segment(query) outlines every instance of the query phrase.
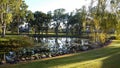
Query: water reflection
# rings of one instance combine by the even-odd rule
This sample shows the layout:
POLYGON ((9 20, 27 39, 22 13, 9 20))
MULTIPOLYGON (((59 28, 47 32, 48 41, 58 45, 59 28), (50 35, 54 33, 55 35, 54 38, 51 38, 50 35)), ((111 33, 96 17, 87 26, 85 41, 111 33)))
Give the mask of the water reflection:
MULTIPOLYGON (((57 46, 61 48, 64 47, 62 46, 66 44, 66 43, 70 45, 70 44, 76 40, 78 38, 56 38, 50 37, 52 38, 39 38, 39 41, 41 41, 37 43, 45 44, 42 46, 47 45, 49 46, 47 47, 56 47, 57 46)), ((38 41, 37 39, 36 41, 38 41)))
POLYGON ((66 52, 64 53, 69 52, 70 52, 70 49, 76 46, 80 46, 81 44, 81 39, 79 38, 62 38, 54 37, 51 37, 47 38, 37 38, 36 41, 40 41, 38 43, 39 45, 36 45, 42 48, 46 48, 50 50, 52 52, 66 52), (41 44, 39 44, 39 43, 40 43, 41 44))

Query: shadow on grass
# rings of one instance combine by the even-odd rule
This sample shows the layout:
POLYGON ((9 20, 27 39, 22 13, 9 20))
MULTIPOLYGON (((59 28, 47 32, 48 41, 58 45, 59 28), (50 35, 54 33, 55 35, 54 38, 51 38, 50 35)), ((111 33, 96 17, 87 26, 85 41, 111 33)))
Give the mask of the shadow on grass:
POLYGON ((102 67, 100 68, 120 68, 120 50, 119 52, 112 56, 111 56, 108 58, 102 61, 103 63, 102 62, 102 67))
MULTIPOLYGON (((34 62, 27 63, 23 64, 20 64, 12 65, 10 68, 49 68, 52 67, 50 68, 54 67, 61 66, 74 63, 79 63, 83 61, 87 61, 96 59, 108 56, 118 52, 120 52, 120 49, 118 47, 110 46, 111 47, 107 47, 98 49, 85 52, 79 53, 77 53, 71 56, 64 57, 51 59, 46 60, 42 60, 34 62)), ((103 63, 102 68, 108 68, 110 67, 106 67, 107 63, 115 64, 113 63, 115 62, 116 64, 116 65, 120 64, 120 63, 117 63, 115 61, 114 62, 110 62, 109 60, 113 61, 112 60, 114 57, 115 59, 115 60, 119 61, 120 59, 120 58, 118 58, 120 55, 119 53, 119 55, 113 56, 112 56, 109 58, 103 61, 103 63)), ((2 68, 9 68, 8 66, 4 67, 2 68)), ((119 68, 117 67, 111 67, 114 68, 119 68)), ((3 67, 0 67, 1 68, 3 67)))

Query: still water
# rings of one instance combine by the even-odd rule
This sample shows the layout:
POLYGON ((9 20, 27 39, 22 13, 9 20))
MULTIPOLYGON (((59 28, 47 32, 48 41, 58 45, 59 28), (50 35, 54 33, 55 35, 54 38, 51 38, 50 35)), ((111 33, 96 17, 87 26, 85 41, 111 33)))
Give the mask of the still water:
POLYGON ((36 43, 39 43, 35 46, 40 46, 42 48, 47 48, 51 51, 67 51, 71 48, 73 47, 77 47, 80 48, 78 47, 85 45, 83 44, 88 44, 86 40, 85 39, 77 38, 68 38, 54 37, 50 37, 48 38, 35 38, 36 43))

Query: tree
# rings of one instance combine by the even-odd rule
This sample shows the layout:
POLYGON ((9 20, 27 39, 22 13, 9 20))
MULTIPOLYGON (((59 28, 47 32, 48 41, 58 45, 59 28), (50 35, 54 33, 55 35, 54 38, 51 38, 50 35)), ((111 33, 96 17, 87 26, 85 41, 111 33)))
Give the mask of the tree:
POLYGON ((55 21, 54 25, 55 27, 54 31, 55 29, 55 34, 58 35, 58 29, 60 25, 60 24, 62 21, 62 15, 64 14, 65 10, 66 9, 61 8, 59 9, 54 10, 54 14, 53 19, 55 21))
POLYGON ((32 25, 34 25, 35 31, 36 34, 36 31, 40 33, 40 31, 43 35, 44 26, 43 28, 45 22, 47 21, 47 17, 46 19, 47 15, 46 14, 42 12, 36 11, 34 14, 34 21, 32 25))
POLYGON ((20 3, 21 5, 21 0, 15 1, 17 0, 1 0, 0 3, 0 7, 1 5, 0 10, 1 10, 0 13, 0 22, 1 20, 0 24, 2 24, 2 37, 5 37, 6 27, 6 25, 10 23, 12 20, 12 15, 13 17, 12 12, 13 10, 19 8, 19 4, 16 6, 18 7, 15 7, 17 2, 18 3, 20 3))
POLYGON ((83 23, 85 22, 86 12, 84 5, 82 9, 76 9, 76 14, 75 15, 77 24, 78 23, 75 28, 76 28, 76 31, 78 35, 80 35, 82 31, 83 27, 83 23))
MULTIPOLYGON (((118 22, 117 21, 116 14, 112 12, 108 12, 108 10, 106 10, 107 6, 107 3, 112 1, 102 0, 97 0, 98 2, 97 6, 93 7, 92 6, 93 2, 94 4, 93 0, 92 0, 90 8, 89 12, 90 10, 90 16, 93 17, 93 22, 94 20, 93 27, 94 27, 92 31, 94 32, 95 43, 97 41, 101 41, 99 42, 104 43, 109 36, 108 35, 110 34, 108 34, 110 30, 111 30, 115 29, 118 22), (103 36, 105 37, 102 37, 103 36)), ((112 3, 114 3, 113 0, 112 3)))
POLYGON ((47 25, 51 22, 52 18, 52 14, 50 10, 46 15, 45 26, 46 24, 46 30, 45 28, 46 36, 48 34, 48 30, 49 26, 47 25))
MULTIPOLYGON (((30 25, 31 27, 30 23, 32 23, 34 19, 34 13, 33 15, 32 11, 28 10, 26 14, 26 21, 28 24, 28 30, 30 30, 30 25)), ((28 32, 29 34, 29 31, 28 32)))
POLYGON ((19 34, 19 25, 24 23, 26 20, 25 19, 27 11, 28 6, 26 4, 24 1, 21 1, 21 4, 18 3, 19 7, 15 9, 13 10, 15 11, 12 11, 13 16, 13 20, 11 24, 11 28, 12 26, 11 30, 14 30, 12 29, 13 27, 17 29, 17 33, 19 34))
POLYGON ((114 18, 114 21, 115 21, 114 24, 116 24, 116 25, 114 29, 116 29, 116 34, 118 37, 120 37, 120 30, 119 30, 120 29, 120 26, 119 25, 120 25, 120 1, 119 0, 111 0, 110 3, 111 4, 111 9, 112 9, 112 18, 114 18), (116 22, 116 23, 115 22, 116 22))
MULTIPOLYGON (((75 15, 73 15, 73 12, 71 12, 68 18, 68 21, 67 26, 69 26, 70 30, 70 31, 72 34, 73 36, 73 31, 74 29, 75 28, 72 26, 76 24, 75 19, 75 15)), ((66 30, 67 30, 67 29, 66 28, 66 30)))
POLYGON ((66 36, 68 36, 69 30, 70 30, 69 27, 69 20, 71 16, 67 13, 65 14, 63 14, 62 17, 63 25, 64 23, 65 27, 66 36))
MULTIPOLYGON (((2 33, 1 37, 5 37, 6 31, 6 26, 12 22, 13 18, 13 14, 14 10, 16 12, 17 9, 19 9, 22 3, 22 0, 0 0, 0 23, 2 26, 2 33), (17 5, 16 6, 16 4, 17 4, 17 5)), ((5 58, 5 52, 4 54, 4 60, 5 58)))
MULTIPOLYGON (((73 16, 73 13, 70 14, 68 18, 68 25, 69 27, 72 26, 71 28, 71 32, 73 35, 73 32, 78 35, 80 35, 82 31, 83 23, 85 21, 82 20, 84 16, 85 15, 81 15, 83 14, 81 10, 82 9, 76 9, 76 12, 73 16)), ((84 12, 85 12, 85 11, 84 10, 84 12)))

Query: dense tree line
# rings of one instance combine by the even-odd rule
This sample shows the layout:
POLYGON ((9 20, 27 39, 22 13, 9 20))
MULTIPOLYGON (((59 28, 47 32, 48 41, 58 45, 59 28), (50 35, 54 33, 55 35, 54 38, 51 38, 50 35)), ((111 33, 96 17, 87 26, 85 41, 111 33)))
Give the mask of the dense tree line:
POLYGON ((84 33, 89 34, 93 37, 93 39, 95 42, 99 40, 101 42, 105 42, 109 36, 110 33, 117 33, 115 34, 119 35, 119 27, 120 29, 119 25, 120 21, 119 16, 120 16, 120 12, 119 7, 120 9, 119 2, 120 4, 119 0, 108 0, 110 1, 104 0, 97 0, 97 5, 95 6, 93 6, 94 2, 94 0, 92 0, 91 3, 90 7, 89 5, 89 10, 86 10, 86 8, 84 5, 81 9, 77 9, 73 12, 66 13, 65 11, 66 10, 62 8, 56 9, 52 12, 51 11, 48 13, 47 14, 39 11, 36 11, 34 14, 33 12, 34 16, 35 19, 31 22, 31 26, 34 26, 36 32, 37 30, 39 34, 42 28, 43 30, 43 27, 46 27, 50 29, 49 25, 53 25, 53 29, 56 35, 58 35, 59 31, 60 27, 61 29, 61 23, 63 27, 64 25, 64 30, 66 34, 67 35, 71 33, 72 35, 74 34, 79 36, 79 35, 84 33), (108 10, 107 11, 108 6, 107 4, 109 3, 110 5, 109 7, 112 9, 108 10), (49 18, 48 16, 49 13, 49 18))
POLYGON ((34 13, 29 10, 27 10, 28 7, 24 1, 25 0, 1 0, 0 5, 0 17, 1 33, 3 38, 5 35, 6 29, 9 30, 11 30, 12 34, 13 32, 17 32, 19 35, 19 25, 20 25, 25 22, 27 22, 29 27, 31 27, 31 30, 32 28, 34 32, 39 34, 39 33, 43 34, 45 32, 47 36, 49 30, 52 25, 54 27, 52 27, 53 29, 55 34, 58 35, 59 31, 60 28, 64 26, 65 27, 61 29, 66 33, 66 35, 70 34, 74 35, 73 34, 81 35, 79 34, 85 33, 87 34, 92 33, 91 37, 92 36, 96 38, 93 39, 96 41, 102 36, 108 36, 108 33, 111 31, 117 32, 116 33, 118 36, 120 32, 119 30, 120 26, 119 25, 120 19, 119 21, 120 13, 119 7, 120 9, 119 2, 120 4, 119 0, 108 0, 110 1, 104 0, 97 0, 97 3, 99 3, 95 6, 93 6, 94 2, 94 0, 91 1, 91 5, 89 6, 89 10, 86 10, 86 8, 84 5, 81 9, 77 9, 72 12, 67 13, 64 8, 55 9, 52 13, 52 11, 50 11, 47 13, 46 13, 39 11, 34 12, 34 13), (110 3, 111 11, 106 10, 107 6, 107 3, 110 3))

